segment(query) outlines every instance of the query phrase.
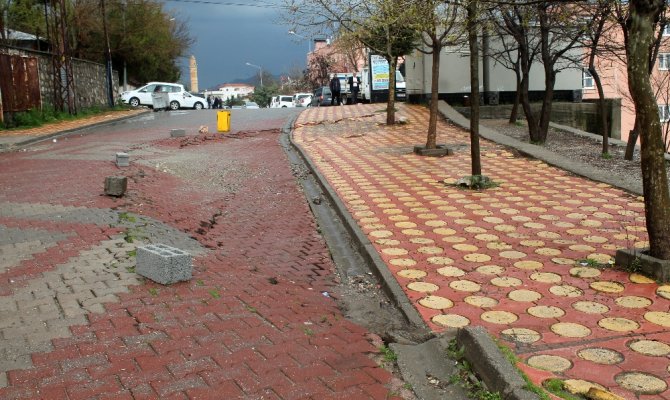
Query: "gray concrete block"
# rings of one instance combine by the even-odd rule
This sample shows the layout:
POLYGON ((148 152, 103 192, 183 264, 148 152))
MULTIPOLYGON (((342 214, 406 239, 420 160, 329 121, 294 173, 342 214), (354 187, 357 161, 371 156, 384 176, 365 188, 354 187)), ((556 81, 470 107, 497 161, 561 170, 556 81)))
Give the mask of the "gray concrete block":
POLYGON ((505 357, 484 328, 480 327, 467 327, 459 329, 456 337, 458 345, 464 347, 464 356, 471 364, 475 372, 484 382, 489 390, 500 393, 504 400, 535 400, 540 399, 537 395, 524 389, 526 384, 517 369, 505 357))
POLYGON ((104 189, 105 195, 118 197, 123 196, 127 188, 127 178, 122 176, 110 176, 105 178, 104 185, 104 189))
POLYGON ((186 281, 191 279, 192 273, 192 262, 190 254, 176 248, 161 244, 153 244, 137 248, 136 265, 135 272, 141 275, 163 285, 167 285, 181 281, 186 281))
POLYGON ((184 129, 171 129, 170 132, 170 136, 173 137, 183 137, 187 134, 186 133, 184 129))
POLYGON ((128 167, 129 165, 129 155, 126 153, 116 153, 116 165, 119 167, 128 167))

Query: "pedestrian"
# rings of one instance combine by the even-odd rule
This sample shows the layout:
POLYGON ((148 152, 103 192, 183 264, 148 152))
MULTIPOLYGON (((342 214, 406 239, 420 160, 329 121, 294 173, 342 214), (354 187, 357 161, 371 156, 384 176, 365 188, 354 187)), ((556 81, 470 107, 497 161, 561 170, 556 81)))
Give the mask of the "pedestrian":
POLYGON ((220 104, 220 101, 218 97, 215 97, 213 103, 213 107, 214 109, 218 109, 220 104))
POLYGON ((360 87, 361 81, 356 72, 353 72, 353 74, 348 80, 350 91, 352 98, 352 103, 350 104, 357 104, 357 99, 360 87))
POLYGON ((331 106, 337 104, 338 106, 341 105, 340 100, 341 85, 339 79, 335 74, 331 74, 331 78, 329 86, 330 88, 332 97, 331 98, 331 106))
POLYGON ((208 108, 210 108, 211 110, 212 106, 212 100, 211 95, 209 95, 207 96, 207 100, 208 108))

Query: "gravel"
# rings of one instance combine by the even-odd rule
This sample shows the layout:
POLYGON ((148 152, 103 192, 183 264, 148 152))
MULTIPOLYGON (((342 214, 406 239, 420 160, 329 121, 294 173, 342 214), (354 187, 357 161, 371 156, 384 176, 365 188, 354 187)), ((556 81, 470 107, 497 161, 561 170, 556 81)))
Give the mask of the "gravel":
MULTIPOLYGON (((610 142, 609 149, 610 158, 601 157, 602 143, 597 135, 586 137, 562 130, 550 127, 544 147, 571 160, 575 160, 587 165, 596 170, 606 173, 622 182, 642 182, 639 150, 635 151, 633 160, 629 161, 624 159, 625 145, 621 145, 610 142)), ((507 120, 499 119, 482 119, 480 124, 500 133, 524 142, 529 142, 528 128, 524 120, 515 124, 509 124, 507 120)), ((666 164, 670 185, 670 162, 666 164)))

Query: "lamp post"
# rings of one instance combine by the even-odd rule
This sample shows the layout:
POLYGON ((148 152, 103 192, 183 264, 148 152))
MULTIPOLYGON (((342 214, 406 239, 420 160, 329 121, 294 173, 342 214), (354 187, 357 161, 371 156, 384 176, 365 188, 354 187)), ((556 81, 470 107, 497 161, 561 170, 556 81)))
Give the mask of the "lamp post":
POLYGON ((247 62, 246 61, 246 65, 249 66, 259 69, 260 83, 261 87, 263 87, 262 70, 262 69, 260 66, 247 62))
POLYGON ((289 30, 288 33, 288 34, 296 36, 303 39, 307 40, 308 44, 308 53, 311 53, 311 42, 308 37, 306 37, 297 33, 293 30, 289 30))

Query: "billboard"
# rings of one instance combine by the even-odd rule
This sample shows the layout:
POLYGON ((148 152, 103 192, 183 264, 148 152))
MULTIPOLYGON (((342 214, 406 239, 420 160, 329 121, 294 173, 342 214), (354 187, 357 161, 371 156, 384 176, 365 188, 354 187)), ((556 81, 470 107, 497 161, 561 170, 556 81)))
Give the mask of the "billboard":
POLYGON ((370 56, 370 68, 371 74, 372 90, 388 90, 389 86, 389 65, 385 58, 381 56, 372 54, 370 56))

